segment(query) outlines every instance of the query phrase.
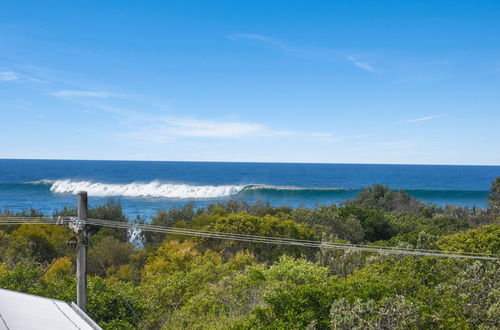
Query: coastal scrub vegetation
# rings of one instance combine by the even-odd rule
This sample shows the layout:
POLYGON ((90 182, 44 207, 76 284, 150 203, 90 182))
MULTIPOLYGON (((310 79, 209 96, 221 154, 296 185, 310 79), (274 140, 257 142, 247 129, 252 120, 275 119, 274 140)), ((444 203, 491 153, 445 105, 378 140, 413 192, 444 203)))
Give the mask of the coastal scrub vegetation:
MULTIPOLYGON (((500 325, 500 274, 498 261, 393 255, 240 242, 145 232, 141 244, 129 242, 126 231, 94 226, 89 247, 88 314, 105 329, 376 329, 498 329, 500 325)), ((380 185, 365 188, 357 197, 341 205, 325 205, 314 208, 274 207, 262 202, 252 204, 235 200, 213 204, 205 208, 198 208, 193 204, 159 212, 150 222, 155 225, 274 237, 449 251, 500 254, 500 177, 493 182, 487 209, 450 206, 441 207, 420 202, 403 191, 394 191, 380 185)), ((66 244, 74 236, 67 227, 46 225, 16 225, 0 227, 0 287, 68 301, 76 301, 75 250, 66 244)), ((89 217, 117 221, 128 221, 118 202, 110 201, 89 211, 89 217)), ((54 214, 73 217, 77 209, 66 208, 54 214)), ((41 216, 36 210, 22 212, 22 216, 41 216)))

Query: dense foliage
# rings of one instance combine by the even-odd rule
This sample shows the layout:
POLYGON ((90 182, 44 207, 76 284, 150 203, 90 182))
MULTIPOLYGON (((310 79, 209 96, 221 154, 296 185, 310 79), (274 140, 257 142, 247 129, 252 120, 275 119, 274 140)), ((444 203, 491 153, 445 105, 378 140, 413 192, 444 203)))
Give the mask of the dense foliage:
MULTIPOLYGON (((496 261, 407 256, 271 245, 145 233, 145 240, 139 245, 130 243, 124 231, 94 227, 89 250, 89 301, 88 312, 104 329, 185 329, 300 329, 424 329, 431 328, 454 329, 496 329, 500 327, 500 264, 496 261)), ((312 209, 303 208, 275 207, 260 202, 253 204, 237 201, 214 204, 199 210, 192 204, 166 211, 162 210, 150 221, 155 225, 265 236, 326 241, 360 243, 500 255, 500 178, 493 183, 488 209, 481 210, 448 206, 443 208, 422 203, 403 192, 396 192, 379 185, 366 188, 354 199, 342 206, 327 205, 312 209)), ((75 250, 65 244, 74 236, 68 228, 48 225, 17 225, 0 227, 0 287, 70 301, 76 299, 75 250)), ((117 221, 130 221, 123 214, 119 203, 111 201, 89 211, 91 217, 117 221)), ((75 214, 76 209, 66 208, 56 213, 66 216, 75 214)), ((23 216, 39 216, 39 212, 32 210, 23 216)))

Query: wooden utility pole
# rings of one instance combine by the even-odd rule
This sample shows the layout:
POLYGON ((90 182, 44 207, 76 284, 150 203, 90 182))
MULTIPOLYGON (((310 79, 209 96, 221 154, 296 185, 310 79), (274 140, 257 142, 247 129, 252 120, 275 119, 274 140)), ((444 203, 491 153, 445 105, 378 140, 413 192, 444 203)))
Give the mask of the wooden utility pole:
POLYGON ((78 219, 79 221, 77 250, 77 305, 83 312, 87 312, 87 258, 88 236, 85 222, 87 219, 88 204, 87 193, 83 191, 78 193, 78 219))

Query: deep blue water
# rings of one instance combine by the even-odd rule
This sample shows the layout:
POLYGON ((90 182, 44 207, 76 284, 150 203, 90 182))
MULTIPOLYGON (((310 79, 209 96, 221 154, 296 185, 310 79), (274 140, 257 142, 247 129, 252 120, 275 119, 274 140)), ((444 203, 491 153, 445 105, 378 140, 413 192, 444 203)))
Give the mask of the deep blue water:
POLYGON ((305 206, 312 207, 322 204, 338 203, 355 196, 361 187, 378 183, 387 185, 394 189, 402 189, 420 200, 441 205, 449 204, 485 207, 490 185, 494 178, 500 175, 500 166, 397 165, 325 164, 242 163, 192 162, 84 161, 62 160, 17 160, 5 159, 0 161, 0 209, 18 210, 34 208, 48 214, 67 205, 76 205, 75 193, 80 190, 87 190, 89 194, 89 204, 94 205, 101 204, 111 197, 120 201, 127 215, 153 216, 158 209, 166 209, 192 201, 199 207, 218 200, 241 199, 249 201, 262 200, 275 205, 305 206))

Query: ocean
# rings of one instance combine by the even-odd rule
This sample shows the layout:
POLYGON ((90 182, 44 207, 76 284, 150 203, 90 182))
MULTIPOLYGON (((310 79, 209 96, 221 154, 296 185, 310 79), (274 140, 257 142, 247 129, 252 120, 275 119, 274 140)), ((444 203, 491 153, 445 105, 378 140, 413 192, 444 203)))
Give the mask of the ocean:
POLYGON ((315 207, 321 204, 340 203, 356 196, 362 187, 378 183, 386 185, 393 189, 403 189, 416 198, 426 202, 440 205, 451 204, 462 206, 486 207, 490 186, 495 177, 500 176, 500 166, 396 165, 268 163, 192 162, 136 161, 28 160, 0 159, 0 210, 18 211, 33 208, 49 215, 65 206, 76 206, 76 192, 83 190, 88 192, 90 206, 99 205, 112 198, 120 202, 126 214, 131 217, 139 215, 150 219, 159 209, 166 209, 192 202, 199 207, 218 201, 236 199, 251 202, 260 200, 276 206, 285 205, 296 207, 315 207))

